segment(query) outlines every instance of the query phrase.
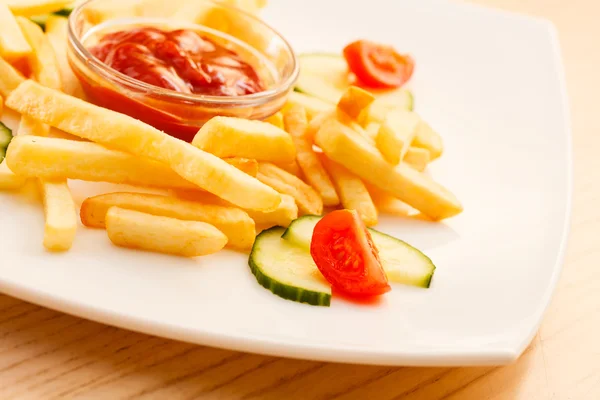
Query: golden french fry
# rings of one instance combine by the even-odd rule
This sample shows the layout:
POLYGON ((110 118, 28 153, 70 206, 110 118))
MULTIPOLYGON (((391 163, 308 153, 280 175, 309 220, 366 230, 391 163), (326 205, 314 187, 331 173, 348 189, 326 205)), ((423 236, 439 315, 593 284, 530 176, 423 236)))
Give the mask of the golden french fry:
POLYGON ((7 165, 6 158, 0 164, 0 190, 11 190, 18 189, 24 186, 27 180, 27 177, 20 175, 15 174, 7 165))
POLYGON ((292 105, 298 105, 303 107, 306 111, 309 122, 315 117, 320 114, 324 112, 332 112, 335 108, 335 104, 330 103, 312 96, 303 93, 295 92, 290 92, 287 102, 282 111, 285 113, 292 105))
MULTIPOLYGON (((298 219, 298 208, 294 198, 285 194, 281 194, 282 200, 279 206, 275 210, 269 211, 244 210, 255 222, 257 233, 259 224, 262 229, 269 228, 275 226, 288 227, 293 220, 298 219)), ((220 198, 208 192, 194 191, 186 191, 178 190, 173 193, 178 197, 193 201, 211 204, 227 206, 232 206, 231 204, 220 198)))
POLYGON ((205 222, 214 226, 226 235, 228 239, 228 245, 237 249, 246 250, 251 248, 256 235, 254 221, 243 211, 237 207, 208 204, 185 200, 179 198, 152 194, 119 192, 103 194, 86 199, 82 204, 80 212, 81 221, 87 227, 105 228, 105 217, 109 208, 115 206, 120 208, 138 211, 157 216, 162 216, 185 220, 205 222))
POLYGON ((169 254, 191 257, 211 254, 223 249, 227 242, 227 237, 215 227, 207 223, 195 221, 186 221, 168 217, 152 215, 136 211, 111 206, 106 215, 106 227, 109 238, 115 245, 128 248, 139 249, 169 254))
MULTIPOLYGON (((431 128, 431 126, 421 119, 420 120, 416 129, 414 137, 411 146, 427 149, 430 153, 430 162, 439 157, 440 157, 443 152, 443 143, 440 135, 431 128)), ((362 126, 368 127, 377 123, 382 124, 385 120, 388 113, 396 111, 409 112, 401 109, 385 107, 376 100, 372 105, 359 116, 360 121, 362 126)))
POLYGON ((187 189, 199 189, 196 185, 182 178, 165 165, 148 159, 137 157, 124 152, 108 149, 96 143, 63 139, 26 136, 18 136, 13 138, 7 152, 6 159, 7 165, 15 170, 23 179, 27 177, 38 177, 46 179, 77 179, 96 182, 107 182, 142 186, 187 189))
POLYGON ((251 176, 256 177, 258 170, 258 161, 254 159, 243 158, 239 157, 233 157, 229 158, 224 158, 224 161, 251 176))
POLYGON ((337 108, 349 116, 353 119, 357 119, 361 112, 369 107, 376 98, 369 92, 356 86, 349 86, 340 99, 337 105, 337 108))
MULTIPOLYGON (((52 46, 40 27, 29 19, 22 17, 17 17, 17 21, 26 39, 33 50, 28 59, 29 66, 36 80, 41 84, 50 88, 60 90, 62 87, 58 66, 52 46)), ((24 114, 21 118, 18 130, 18 135, 24 135, 47 136, 50 131, 50 126, 28 116, 24 114)))
POLYGON ((85 98, 84 93, 79 81, 73 72, 68 62, 67 55, 67 45, 68 41, 67 36, 68 18, 61 16, 51 15, 47 17, 45 33, 53 48, 55 53, 61 80, 63 92, 79 98, 85 98))
MULTIPOLYGON (((8 97, 10 93, 20 85, 25 79, 14 67, 1 57, 0 58, 0 95, 4 97, 8 97)), ((2 7, 0 4, 0 9, 2 7)))
POLYGON ((381 127, 381 124, 373 121, 374 122, 369 122, 364 128, 365 132, 372 138, 375 139, 377 136, 381 127))
POLYGON ((29 17, 53 13, 53 12, 58 11, 72 4, 74 0, 6 0, 6 3, 11 11, 15 15, 29 17))
POLYGON ((298 218, 298 207, 294 198, 291 196, 285 194, 281 194, 282 200, 278 208, 272 211, 266 212, 251 210, 247 210, 248 215, 254 220, 256 225, 260 225, 263 229, 275 226, 288 227, 292 221, 298 218))
POLYGON ((374 136, 369 133, 356 121, 340 109, 335 109, 329 111, 323 112, 315 116, 309 123, 304 135, 312 144, 314 141, 314 137, 325 121, 332 119, 336 120, 353 130, 374 144, 374 136))
POLYGON ((405 217, 417 214, 418 213, 415 209, 388 193, 370 184, 365 184, 377 209, 382 214, 387 214, 397 216, 405 217))
POLYGON ((0 25, 1 29, 0 40, 0 56, 8 60, 16 60, 27 56, 32 53, 32 49, 23 35, 13 14, 6 3, 0 1, 0 25))
POLYGON ((293 175, 298 177, 301 178, 302 171, 301 170, 296 160, 293 160, 295 161, 284 163, 275 163, 278 167, 293 175))
POLYGON ((41 122, 25 115, 21 117, 19 125, 17 132, 17 135, 22 136, 32 135, 35 136, 48 136, 50 129, 48 125, 41 122))
POLYGON ((257 176, 260 181, 271 187, 280 193, 292 196, 295 200, 299 210, 304 214, 309 214, 320 215, 323 211, 323 203, 321 198, 317 192, 311 187, 295 176, 272 164, 266 163, 259 163, 259 172, 257 176))
POLYGON ((320 194, 324 205, 329 206, 337 206, 340 202, 334 186, 326 171, 314 151, 312 143, 304 136, 308 125, 305 111, 303 107, 298 105, 292 105, 284 115, 284 121, 286 129, 290 134, 296 148, 296 159, 304 175, 306 181, 320 194))
POLYGON ((264 121, 273 125, 281 129, 284 129, 283 115, 282 112, 277 112, 264 120, 264 121))
POLYGON ((438 158, 442 155, 443 151, 443 142, 441 136, 437 132, 432 129, 430 125, 423 121, 419 125, 415 136, 412 145, 416 147, 423 148, 429 151, 430 155, 430 162, 438 158))
POLYGON ((4 107, 4 101, 2 96, 0 96, 0 116, 1 118, 4 107))
POLYGON ((62 86, 60 78, 60 74, 54 50, 48 39, 40 27, 30 20, 24 17, 17 17, 17 21, 23 34, 33 51, 28 58, 29 65, 36 80, 44 86, 54 89, 61 90, 62 86))
MULTIPOLYGON (((77 226, 77 221, 75 213, 75 206, 66 179, 51 181, 44 179, 39 179, 38 184, 43 200, 45 221, 43 246, 50 251, 65 251, 71 248, 74 240, 77 226)), ((28 57, 28 61, 35 77, 41 84, 57 89, 61 88, 60 76, 52 47, 49 41, 42 31, 41 28, 26 18, 18 17, 17 21, 23 33, 33 50, 32 54, 28 57)), ((24 136, 28 135, 41 136, 47 136, 50 131, 50 126, 32 118, 26 115, 22 115, 17 135, 24 136)))
POLYGON ((424 171, 426 167, 430 161, 430 153, 427 149, 412 146, 408 148, 408 149, 404 157, 403 161, 418 171, 424 171))
POLYGON ((66 181, 52 181, 40 180, 39 184, 44 206, 45 224, 43 245, 50 251, 64 251, 71 248, 75 236, 77 224, 77 219, 75 209, 75 204, 73 200, 66 181))
POLYGON ((295 157, 295 148, 290 136, 283 130, 265 122, 232 117, 214 117, 205 123, 195 136, 192 142, 193 145, 205 151, 220 157, 242 157, 255 159, 260 161, 281 162, 292 162, 295 157))
POLYGON ((24 82, 10 94, 6 102, 8 107, 69 133, 120 150, 142 157, 146 157, 168 165, 183 178, 210 192, 219 196, 242 208, 265 210, 275 209, 281 201, 281 196, 274 190, 215 156, 173 137, 129 116, 96 106, 60 92, 42 86, 29 80, 24 82))
MULTIPOLYGON (((334 111, 324 111, 319 114, 315 115, 309 122, 305 131, 304 136, 310 143, 314 143, 314 137, 325 121, 334 117, 334 111)), ((288 109, 292 107, 291 104, 288 109)))
POLYGON ((378 222, 378 213, 375 205, 365 185, 361 179, 340 165, 328 159, 323 154, 320 159, 326 167, 333 181, 340 196, 342 205, 346 209, 352 209, 356 211, 367 226, 375 226, 378 222))
POLYGON ((396 165, 402 160, 415 136, 420 119, 415 113, 398 109, 388 112, 386 118, 382 124, 375 139, 377 147, 386 160, 392 164, 396 165))
POLYGON ((456 197, 449 191, 426 175, 402 163, 395 167, 385 161, 375 147, 370 144, 359 135, 336 120, 327 120, 318 132, 315 138, 316 144, 322 148, 328 158, 340 164, 363 179, 388 192, 435 220, 439 220, 453 216, 462 211, 462 206, 456 197))

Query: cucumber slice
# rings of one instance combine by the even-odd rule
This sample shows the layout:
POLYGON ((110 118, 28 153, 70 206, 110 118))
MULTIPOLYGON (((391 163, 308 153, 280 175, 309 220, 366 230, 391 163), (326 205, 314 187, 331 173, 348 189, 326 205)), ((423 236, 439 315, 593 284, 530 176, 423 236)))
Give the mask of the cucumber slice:
MULTIPOLYGON (((391 282, 400 283, 425 288, 429 287, 435 270, 435 266, 432 262, 430 258, 417 249, 403 241, 373 229, 369 228, 374 243, 378 250, 382 264, 388 278, 391 282)), ((318 216, 303 216, 292 222, 282 236, 283 239, 298 246, 305 251, 309 251, 311 239, 315 225, 322 218, 318 216)))
MULTIPOLYGON (((336 104, 344 92, 350 84, 348 70, 346 62, 342 56, 334 54, 311 53, 313 54, 304 54, 299 56, 300 68, 300 75, 296 84, 296 90, 322 99, 336 104)), ((383 90, 377 90, 369 89, 384 107, 399 107, 411 111, 413 110, 414 101, 412 93, 408 89, 399 88, 401 89, 383 90)))
POLYGON ((0 123, 0 162, 2 162, 5 156, 6 150, 9 144, 12 139, 12 130, 5 125, 1 122, 0 123))
POLYGON ((331 298, 331 288, 316 266, 309 252, 281 239, 285 228, 275 227, 264 231, 257 236, 249 258, 249 265, 258 282, 263 286, 282 298, 318 306, 329 306, 331 298))

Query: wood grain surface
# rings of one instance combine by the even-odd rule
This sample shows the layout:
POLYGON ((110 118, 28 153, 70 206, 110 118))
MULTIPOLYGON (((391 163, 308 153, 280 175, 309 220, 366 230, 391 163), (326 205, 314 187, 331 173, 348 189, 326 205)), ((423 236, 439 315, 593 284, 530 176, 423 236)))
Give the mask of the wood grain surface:
POLYGON ((600 214, 600 101, 600 0, 478 0, 477 3, 549 18, 558 26, 565 61, 573 122, 575 161, 574 206, 571 237, 564 270, 556 293, 539 332, 525 354, 513 365, 497 368, 397 368, 335 364, 274 358, 203 347, 166 340, 94 323, 0 295, 0 399, 98 398, 103 399, 158 398, 175 399, 367 399, 528 399, 600 400, 600 214))

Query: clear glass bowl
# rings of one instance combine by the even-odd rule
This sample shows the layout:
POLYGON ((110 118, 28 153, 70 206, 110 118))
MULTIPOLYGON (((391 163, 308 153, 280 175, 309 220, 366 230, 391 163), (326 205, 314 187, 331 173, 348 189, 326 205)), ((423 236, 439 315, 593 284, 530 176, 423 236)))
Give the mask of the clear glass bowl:
POLYGON ((240 9, 209 0, 90 0, 75 8, 69 19, 68 44, 68 56, 70 65, 81 83, 88 100, 93 103, 134 117, 183 140, 190 141, 204 122, 217 115, 233 116, 251 119, 263 119, 275 113, 282 107, 298 76, 299 67, 291 46, 280 34, 256 17, 240 9), (185 28, 195 30, 217 42, 233 43, 237 52, 256 69, 266 86, 266 90, 254 94, 232 97, 182 93, 148 84, 121 73, 109 67, 93 56, 86 47, 91 45, 99 32, 122 29, 131 25, 168 27, 174 29, 185 28))

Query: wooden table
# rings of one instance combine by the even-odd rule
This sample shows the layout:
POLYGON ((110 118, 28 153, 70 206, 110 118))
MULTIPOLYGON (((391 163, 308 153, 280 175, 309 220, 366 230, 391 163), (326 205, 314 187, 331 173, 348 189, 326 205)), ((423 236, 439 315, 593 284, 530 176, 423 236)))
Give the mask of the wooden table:
POLYGON ((39 307, 0 294, 0 398, 104 398, 108 399, 137 398, 196 398, 219 399, 257 398, 280 399, 442 399, 600 399, 600 241, 600 147, 600 43, 600 2, 592 0, 478 0, 479 3, 546 17, 554 21, 558 27, 564 56, 572 108, 575 160, 574 208, 571 238, 564 271, 558 288, 540 331, 529 348, 516 364, 500 368, 397 368, 333 364, 266 357, 179 343, 98 324, 39 307))

